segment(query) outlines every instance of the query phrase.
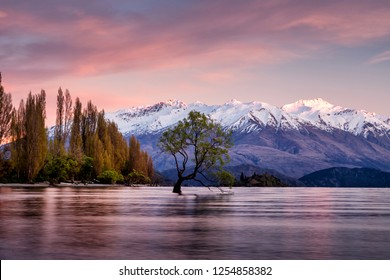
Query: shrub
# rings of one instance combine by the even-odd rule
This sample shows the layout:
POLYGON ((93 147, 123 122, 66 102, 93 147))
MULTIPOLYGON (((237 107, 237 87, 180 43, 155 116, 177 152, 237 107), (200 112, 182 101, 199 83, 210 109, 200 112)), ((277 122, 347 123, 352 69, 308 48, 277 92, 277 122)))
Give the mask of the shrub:
POLYGON ((128 180, 129 184, 149 184, 151 183, 151 179, 147 176, 143 174, 144 173, 138 171, 134 169, 133 170, 128 176, 128 180))
POLYGON ((79 175, 80 179, 85 180, 87 181, 92 179, 94 174, 93 169, 94 171, 94 159, 90 157, 84 156, 83 159, 79 173, 79 175))
POLYGON ((78 172, 79 168, 78 162, 69 157, 65 156, 51 156, 46 162, 44 167, 42 171, 39 175, 38 178, 42 180, 48 180, 51 182, 59 183, 65 181, 73 179, 75 175, 78 172))
POLYGON ((229 187, 233 186, 235 181, 235 177, 230 173, 224 170, 220 170, 222 171, 216 172, 215 176, 217 177, 218 185, 223 186, 229 186, 229 187))
POLYGON ((96 178, 102 183, 107 184, 111 184, 120 183, 124 181, 123 175, 114 170, 107 170, 103 172, 96 178))

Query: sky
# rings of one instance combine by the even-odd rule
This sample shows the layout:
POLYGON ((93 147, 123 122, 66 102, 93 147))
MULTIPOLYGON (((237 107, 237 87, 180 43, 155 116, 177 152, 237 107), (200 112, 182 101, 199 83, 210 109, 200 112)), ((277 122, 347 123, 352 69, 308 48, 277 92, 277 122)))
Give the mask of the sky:
POLYGON ((84 105, 89 99, 102 110, 113 111, 127 107, 151 104, 172 99, 178 99, 187 103, 198 101, 208 104, 222 104, 231 99, 237 99, 244 102, 259 101, 279 106, 303 99, 322 98, 333 104, 356 109, 361 109, 390 116, 390 0, 349 0, 303 1, 274 0, 270 1, 190 0, 159 1, 155 0, 70 0, 66 1, 50 0, 23 1, 19 0, 0 0, 0 70, 6 92, 11 92, 16 106, 30 91, 38 94, 42 88, 46 90, 48 122, 54 123, 57 91, 59 87, 69 90, 73 98, 79 97, 84 105))

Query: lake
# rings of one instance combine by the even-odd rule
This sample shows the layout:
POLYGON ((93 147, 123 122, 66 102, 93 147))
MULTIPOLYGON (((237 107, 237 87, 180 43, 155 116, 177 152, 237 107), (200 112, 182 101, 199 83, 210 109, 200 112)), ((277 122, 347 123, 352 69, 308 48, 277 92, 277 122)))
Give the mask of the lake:
POLYGON ((390 189, 358 188, 233 188, 234 195, 222 195, 217 188, 210 190, 200 187, 183 187, 183 197, 171 193, 171 188, 161 187, 115 187, 109 188, 87 187, 41 187, 20 188, 1 186, 0 191, 0 259, 272 259, 390 259, 390 189))

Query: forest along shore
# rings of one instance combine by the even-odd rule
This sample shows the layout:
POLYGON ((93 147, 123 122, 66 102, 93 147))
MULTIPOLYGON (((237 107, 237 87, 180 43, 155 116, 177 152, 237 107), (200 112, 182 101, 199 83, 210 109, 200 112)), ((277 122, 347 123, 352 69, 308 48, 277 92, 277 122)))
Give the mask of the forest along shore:
POLYGON ((77 188, 86 187, 105 187, 109 188, 118 187, 152 187, 148 185, 137 184, 133 185, 117 184, 98 184, 94 183, 89 184, 79 183, 66 183, 54 184, 54 185, 47 182, 42 182, 40 183, 35 183, 31 184, 25 183, 0 183, 0 187, 29 187, 34 188, 51 187, 55 188, 60 187, 79 187, 77 188))

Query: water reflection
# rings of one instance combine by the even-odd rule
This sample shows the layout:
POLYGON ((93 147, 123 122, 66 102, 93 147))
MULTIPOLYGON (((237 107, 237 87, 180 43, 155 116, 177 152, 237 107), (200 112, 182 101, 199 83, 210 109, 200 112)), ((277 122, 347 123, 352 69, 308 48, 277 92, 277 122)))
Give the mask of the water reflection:
POLYGON ((319 189, 297 188, 235 188, 235 195, 224 195, 201 188, 186 188, 186 196, 176 196, 166 188, 12 188, 0 187, 0 258, 5 259, 390 259, 390 211, 388 189, 319 189))

